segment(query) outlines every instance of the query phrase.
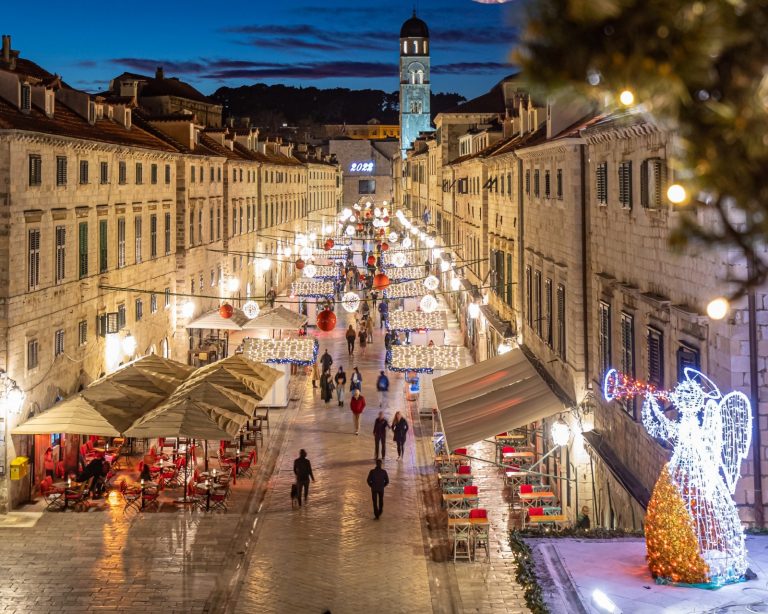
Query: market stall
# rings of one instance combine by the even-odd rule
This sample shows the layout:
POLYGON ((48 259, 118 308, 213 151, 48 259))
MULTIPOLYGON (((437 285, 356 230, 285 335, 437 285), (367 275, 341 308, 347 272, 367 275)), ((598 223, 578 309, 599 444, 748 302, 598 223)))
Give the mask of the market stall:
POLYGON ((425 345, 432 341, 438 346, 444 345, 445 339, 445 331, 448 327, 447 320, 447 315, 445 311, 438 311, 430 312, 397 310, 399 311, 390 311, 387 326, 390 331, 410 333, 411 345, 425 345))
POLYGON ((243 341, 243 355, 253 362, 264 363, 283 373, 284 377, 275 384, 267 395, 262 400, 258 405, 273 407, 286 407, 289 400, 289 389, 291 370, 291 365, 304 366, 313 365, 317 358, 318 342, 315 338, 300 337, 287 339, 266 339, 248 338, 243 341))
POLYGON ((385 291, 383 296, 390 300, 390 310, 394 310, 398 305, 403 309, 407 311, 415 311, 418 307, 421 299, 425 292, 425 287, 421 281, 405 281, 407 282, 391 283, 385 291))

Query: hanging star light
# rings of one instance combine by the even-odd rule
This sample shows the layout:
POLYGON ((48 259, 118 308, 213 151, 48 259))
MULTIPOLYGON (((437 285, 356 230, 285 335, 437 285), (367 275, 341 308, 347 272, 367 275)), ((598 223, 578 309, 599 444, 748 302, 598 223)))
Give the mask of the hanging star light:
POLYGON ((424 279, 423 283, 426 289, 430 291, 436 291, 439 286, 439 279, 433 275, 429 275, 424 279))
POLYGON ((257 302, 252 300, 249 300, 244 303, 242 307, 243 312, 247 318, 252 319, 257 318, 260 312, 260 308, 257 302))
POLYGON ((360 302, 360 298, 358 294, 354 292, 346 292, 342 297, 342 306, 347 312, 351 313, 356 312, 359 306, 360 302))
POLYGON ((646 519, 646 539, 649 567, 654 576, 672 582, 717 586, 741 580, 747 568, 745 537, 737 507, 732 497, 739 479, 741 462, 748 456, 752 431, 752 412, 748 396, 736 391, 722 396, 716 385, 702 373, 692 368, 684 368, 685 379, 671 391, 661 391, 611 370, 605 376, 603 391, 607 400, 621 399, 640 394, 645 396, 641 414, 643 425, 652 437, 666 440, 673 445, 672 459, 664 468, 649 503, 646 519), (678 420, 668 419, 659 402, 667 400, 676 408, 678 420))

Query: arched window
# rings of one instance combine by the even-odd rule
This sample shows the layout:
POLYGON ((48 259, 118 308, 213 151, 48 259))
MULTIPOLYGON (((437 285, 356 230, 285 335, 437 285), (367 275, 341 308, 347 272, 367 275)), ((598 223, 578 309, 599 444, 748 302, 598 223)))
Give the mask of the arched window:
POLYGON ((424 41, 423 46, 423 51, 426 56, 428 53, 428 41, 424 41))
POLYGON ((417 79, 417 83, 419 84, 423 84, 424 82, 424 72, 421 70, 420 70, 416 73, 417 79))
POLYGON ((413 41, 413 49, 414 53, 418 53, 418 43, 417 41, 413 41))
POLYGON ((407 53, 408 49, 407 48, 407 41, 403 41, 403 53, 407 53))

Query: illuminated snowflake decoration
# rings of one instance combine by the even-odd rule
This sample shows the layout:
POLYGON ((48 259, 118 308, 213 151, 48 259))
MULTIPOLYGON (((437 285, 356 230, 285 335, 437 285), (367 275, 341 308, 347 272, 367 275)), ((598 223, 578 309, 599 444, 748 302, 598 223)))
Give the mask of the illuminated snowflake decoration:
POLYGON ((392 243, 396 243, 399 237, 398 233, 394 231, 393 231, 389 233, 389 241, 392 243))
POLYGON ((433 275, 429 275, 424 279, 423 283, 426 289, 430 291, 436 291, 439 286, 439 282, 438 278, 433 275))
POLYGON ((359 295, 354 292, 346 292, 342 297, 342 306, 346 311, 351 313, 357 311, 360 303, 360 299, 359 295))
POLYGON ((423 312, 428 314, 433 312, 437 309, 438 303, 434 296, 428 294, 423 297, 420 302, 420 307, 423 312))
POLYGON ((407 260, 406 255, 402 252, 397 252, 392 255, 391 259, 393 266, 400 268, 406 265, 407 260))
MULTIPOLYGON (((747 568, 745 537, 733 496, 740 474, 740 464, 747 456, 751 441, 752 415, 749 399, 742 392, 731 392, 723 396, 713 382, 697 370, 685 368, 685 379, 671 391, 660 391, 651 386, 634 381, 612 369, 606 374, 603 389, 606 400, 626 399, 638 394, 643 394, 642 421, 650 436, 666 440, 675 447, 667 469, 668 477, 690 517, 689 527, 698 542, 699 555, 707 572, 702 580, 716 586, 741 580, 747 568), (675 422, 666 416, 660 404, 667 399, 678 411, 678 418, 675 422)), ((653 572, 675 582, 675 577, 684 577, 688 561, 655 555, 654 549, 670 548, 668 543, 651 543, 646 529, 649 560, 653 572), (653 570, 654 560, 658 568, 653 570)), ((664 532, 664 517, 653 519, 660 533, 664 532)))
POLYGON ((259 306, 254 300, 249 300, 244 303, 242 307, 243 312, 247 318, 252 319, 258 317, 260 310, 259 306))
POLYGON ((315 265, 311 264, 307 264, 304 268, 303 272, 305 277, 310 278, 314 278, 317 272, 317 268, 315 265))

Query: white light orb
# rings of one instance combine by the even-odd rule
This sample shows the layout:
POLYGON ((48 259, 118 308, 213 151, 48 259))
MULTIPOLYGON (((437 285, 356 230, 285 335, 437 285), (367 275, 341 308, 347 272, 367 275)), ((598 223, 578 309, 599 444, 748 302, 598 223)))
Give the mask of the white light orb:
POLYGON ((346 218, 347 218, 352 214, 352 210, 349 208, 344 208, 342 211, 342 216, 346 218))
POLYGON ((308 241, 306 236, 302 234, 298 234, 296 237, 295 241, 296 245, 301 247, 305 247, 308 245, 308 241))
POLYGON ((471 319, 477 319, 480 314, 480 306, 476 303, 470 303, 468 307, 468 314, 471 319))
POLYGON ((398 233, 394 231, 392 231, 388 236, 390 242, 392 243, 396 243, 399 237, 398 233))
POLYGON ((9 411, 13 413, 20 413, 25 397, 25 393, 18 387, 15 386, 8 391, 2 404, 9 411))
POLYGON ((135 353, 137 348, 137 344, 136 340, 133 336, 129 334, 122 341, 122 348, 125 355, 129 356, 133 356, 135 353))
POLYGON ((497 348, 497 352, 500 356, 509 352, 513 349, 511 345, 510 344, 506 342, 501 342, 497 348))
POLYGON ((284 249, 284 255, 287 257, 291 257, 292 253, 292 249, 290 246, 286 246, 284 249))
POLYGON ((379 207, 375 207, 374 210, 374 216, 378 218, 379 217, 382 215, 381 210, 379 207))
POLYGON ((402 210, 398 209, 397 211, 396 209, 396 214, 395 214, 398 219, 403 219, 404 217, 402 210))
POLYGON ((619 94, 619 100, 623 106, 631 106, 635 101, 635 94, 630 90, 626 89, 619 94))
POLYGON ((317 235, 315 232, 311 232, 309 235, 309 241, 311 242, 315 242, 317 239, 317 235))
POLYGON ((445 273, 449 271, 451 267, 450 262, 445 260, 441 260, 440 265, 441 272, 445 273))
POLYGON ((404 267, 407 261, 405 254, 402 252, 395 252, 392 256, 391 260, 393 265, 398 268, 404 267))
POLYGON ((260 259, 259 263, 260 267, 263 271, 267 271, 270 270, 271 266, 271 259, 266 257, 260 259))
POLYGON ((351 313, 357 311, 360 303, 360 297, 354 292, 346 292, 342 297, 342 306, 347 312, 351 313))
POLYGON ((300 251, 299 253, 300 257, 306 261, 312 257, 312 249, 309 247, 303 247, 300 251))
POLYGON ((673 184, 668 187, 667 193, 667 197, 671 203, 676 204, 680 204, 684 203, 687 199, 687 193, 685 189, 682 185, 678 184, 673 184))
POLYGON ((438 247, 432 249, 432 254, 433 260, 436 260, 441 258, 442 254, 442 249, 438 247))
POLYGON ((450 284, 452 292, 453 291, 458 291, 461 287, 461 285, 460 278, 454 276, 451 280, 450 284))
POLYGON ((721 320, 726 316, 730 308, 729 301, 723 297, 718 297, 709 302, 707 306, 707 315, 714 320, 721 320))
POLYGON ((191 301, 188 301, 183 304, 181 311, 182 317, 186 318, 190 318, 194 315, 195 309, 195 303, 191 301))
POLYGON ((317 267, 312 264, 308 264, 304 267, 303 272, 305 277, 310 278, 314 278, 317 272, 317 267))
POLYGON ((242 312, 250 319, 257 318, 260 312, 260 308, 257 302, 252 300, 249 300, 244 303, 242 307, 242 312))
POLYGON ((412 226, 412 224, 406 219, 405 218, 402 222, 403 226, 407 229, 410 229, 412 226))
POLYGON ((439 286, 439 281, 437 277, 433 275, 428 275, 424 280, 424 286, 430 291, 436 291, 439 286))
POLYGON ((410 231, 412 235, 417 236, 419 233, 418 227, 412 226, 410 227, 410 231))
POLYGON ((367 201, 365 204, 366 208, 370 208, 372 206, 372 202, 371 201, 367 201))
POLYGON ((346 235, 351 237, 352 236, 355 234, 355 228, 352 226, 347 226, 346 230, 345 231, 346 235))
POLYGON ((552 439, 555 446, 563 446, 567 445, 570 438, 570 429, 566 423, 561 419, 559 419, 552 424, 550 434, 551 432, 552 439))
POLYGON ((359 203, 355 203, 353 206, 353 209, 359 211, 361 210, 361 205, 359 203))
POLYGON ((402 244, 403 248, 407 249, 411 247, 412 245, 412 241, 409 236, 408 238, 407 236, 403 239, 402 244))
POLYGON ((435 247, 436 242, 435 241, 432 237, 428 237, 426 241, 426 246, 431 249, 435 247))
POLYGON ((240 280, 235 277, 230 277, 227 281, 227 290, 231 293, 237 292, 240 287, 240 280))
POLYGON ((325 234, 329 234, 333 232, 333 226, 332 226, 329 224, 323 226, 323 233, 325 234))
POLYGON ((437 301, 434 296, 428 294, 421 298, 420 305, 421 310, 425 313, 431 313, 435 311, 438 305, 437 301))

